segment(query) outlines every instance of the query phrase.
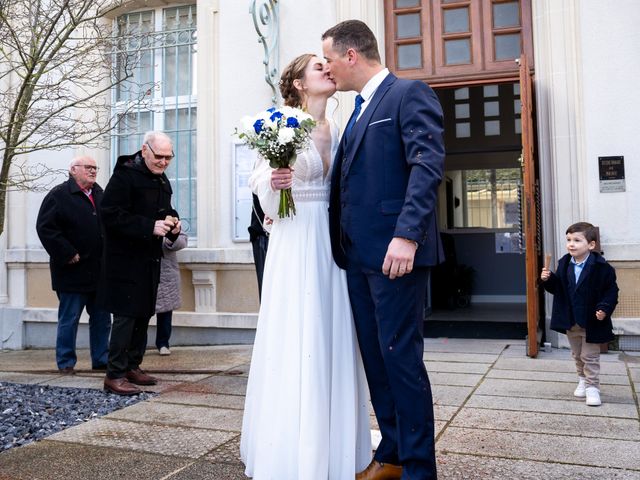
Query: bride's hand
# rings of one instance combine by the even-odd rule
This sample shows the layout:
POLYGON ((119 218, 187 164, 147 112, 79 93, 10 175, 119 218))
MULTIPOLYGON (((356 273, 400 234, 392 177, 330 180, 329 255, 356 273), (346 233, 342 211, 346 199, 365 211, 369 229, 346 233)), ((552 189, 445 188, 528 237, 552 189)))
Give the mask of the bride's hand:
POLYGON ((272 171, 271 182, 271 188, 274 190, 282 190, 286 189, 291 188, 293 181, 293 177, 291 168, 280 168, 272 171))

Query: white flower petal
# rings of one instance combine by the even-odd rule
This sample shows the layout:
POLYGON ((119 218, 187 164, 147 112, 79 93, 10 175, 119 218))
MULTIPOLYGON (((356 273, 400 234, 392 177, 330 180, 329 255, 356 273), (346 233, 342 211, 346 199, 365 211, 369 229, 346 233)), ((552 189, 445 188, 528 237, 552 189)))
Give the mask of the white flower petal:
POLYGON ((282 128, 278 133, 278 143, 283 144, 283 145, 292 142, 295 136, 295 133, 294 129, 290 128, 282 128))

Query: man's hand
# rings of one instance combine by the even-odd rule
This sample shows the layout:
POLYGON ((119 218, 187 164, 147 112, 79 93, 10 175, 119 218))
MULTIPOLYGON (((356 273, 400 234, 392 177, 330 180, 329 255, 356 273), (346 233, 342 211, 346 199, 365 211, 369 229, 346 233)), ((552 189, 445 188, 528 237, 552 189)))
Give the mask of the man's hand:
POLYGON ((383 274, 388 276, 392 280, 412 272, 414 259, 417 248, 417 243, 413 241, 404 238, 394 237, 389 244, 383 263, 382 270, 383 274))
POLYGON ((602 310, 597 310, 595 314, 597 319, 600 321, 604 320, 606 317, 606 312, 605 312, 602 310))
POLYGON ((79 262, 80 261, 80 257, 78 253, 76 253, 68 262, 68 264, 74 264, 79 262))
POLYGON ((172 234, 178 234, 181 230, 181 221, 179 220, 176 221, 175 225, 171 231, 172 234))
POLYGON ((157 220, 154 225, 153 234, 157 236, 163 237, 169 232, 171 227, 166 220, 157 220))

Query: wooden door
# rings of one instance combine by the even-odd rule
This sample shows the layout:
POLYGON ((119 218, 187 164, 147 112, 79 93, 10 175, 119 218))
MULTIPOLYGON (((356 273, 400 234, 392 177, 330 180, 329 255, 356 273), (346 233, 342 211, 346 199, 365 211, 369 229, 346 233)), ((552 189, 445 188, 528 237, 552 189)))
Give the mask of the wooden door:
POLYGON ((526 56, 522 55, 519 62, 520 73, 521 107, 522 153, 523 185, 523 210, 522 227, 525 240, 526 270, 527 332, 527 356, 536 357, 538 353, 539 343, 539 329, 540 305, 539 284, 538 280, 540 272, 539 261, 540 253, 538 216, 536 196, 537 186, 536 163, 534 153, 534 142, 532 86, 531 74, 526 56))

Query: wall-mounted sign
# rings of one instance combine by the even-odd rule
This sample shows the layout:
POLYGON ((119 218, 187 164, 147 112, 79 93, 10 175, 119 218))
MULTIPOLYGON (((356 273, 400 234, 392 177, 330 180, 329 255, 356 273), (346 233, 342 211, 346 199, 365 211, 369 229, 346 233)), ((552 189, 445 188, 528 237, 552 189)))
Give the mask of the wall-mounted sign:
POLYGON ((598 157, 599 170, 600 190, 601 193, 619 192, 625 192, 624 156, 606 156, 604 157, 598 157))

